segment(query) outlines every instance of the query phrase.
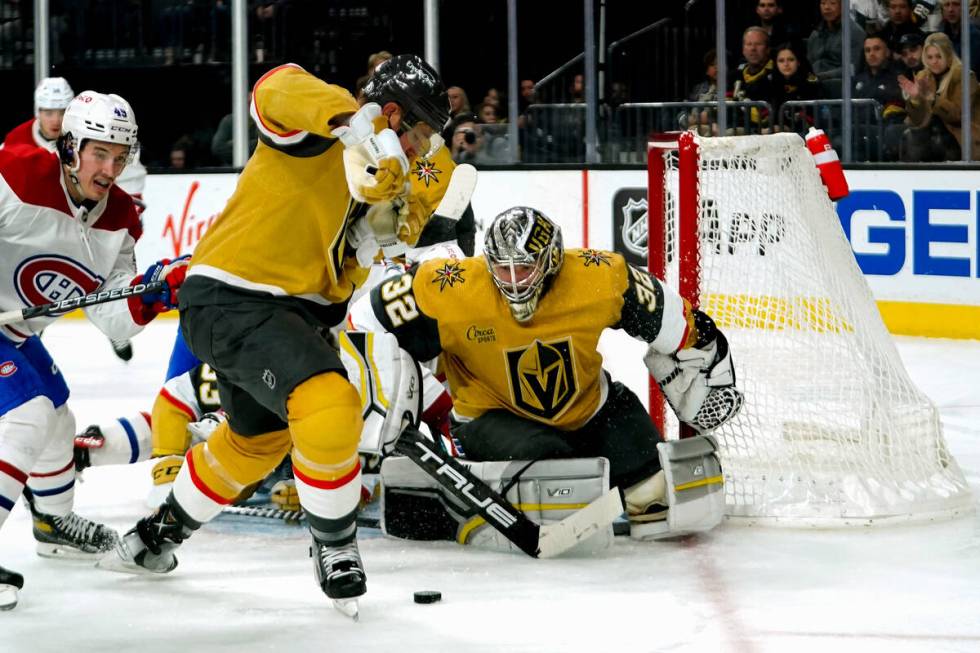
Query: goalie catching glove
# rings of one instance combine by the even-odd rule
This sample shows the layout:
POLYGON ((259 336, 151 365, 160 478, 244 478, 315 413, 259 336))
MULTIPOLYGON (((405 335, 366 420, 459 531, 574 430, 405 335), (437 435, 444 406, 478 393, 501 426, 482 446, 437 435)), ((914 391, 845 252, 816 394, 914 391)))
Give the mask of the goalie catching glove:
POLYGON ((672 354, 663 354, 650 347, 644 357, 644 361, 650 373, 656 380, 677 417, 700 433, 710 431, 722 425, 738 413, 744 400, 742 393, 735 387, 735 372, 726 337, 705 313, 695 310, 695 324, 698 334, 698 339, 694 346, 681 349, 672 354))
POLYGON ((396 133, 388 127, 387 118, 382 114, 381 107, 375 103, 367 103, 354 113, 347 125, 333 128, 333 133, 344 145, 344 163, 346 178, 351 195, 356 201, 371 204, 392 200, 406 192, 406 176, 409 169, 409 163, 396 133))

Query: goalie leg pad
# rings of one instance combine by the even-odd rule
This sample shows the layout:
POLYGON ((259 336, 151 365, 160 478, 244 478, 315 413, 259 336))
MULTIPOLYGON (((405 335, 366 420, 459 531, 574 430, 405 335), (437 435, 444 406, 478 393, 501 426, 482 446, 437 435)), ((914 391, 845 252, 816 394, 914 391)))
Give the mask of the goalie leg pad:
MULTIPOLYGON (((382 532, 389 536, 417 540, 445 539, 484 549, 519 552, 516 546, 476 514, 472 514, 452 497, 442 491, 438 483, 407 458, 397 456, 387 458, 382 465, 380 477, 382 486, 381 513, 382 532)), ((513 505, 539 524, 557 523, 603 495, 609 487, 609 464, 606 458, 586 458, 536 461, 497 461, 477 462, 461 461, 469 470, 495 490, 502 493, 513 505)), ((613 535, 611 525, 578 545, 574 551, 580 553, 594 553, 611 546, 613 535)))
MULTIPOLYGON (((657 444, 662 467, 662 484, 644 481, 628 489, 625 493, 630 512, 631 526, 631 536, 635 539, 646 540, 680 536, 691 533, 708 531, 718 525, 724 517, 725 499, 721 465, 717 453, 717 441, 711 436, 699 436, 657 444), (665 521, 643 521, 636 512, 646 501, 666 503, 668 507, 665 521), (649 492, 653 487, 663 492, 662 499, 654 496, 657 492, 649 492)), ((654 478, 661 475, 660 471, 654 478)))
POLYGON ((388 454, 406 426, 418 426, 422 413, 422 384, 421 371, 416 361, 398 346, 397 340, 392 334, 358 331, 346 331, 339 334, 340 356, 352 385, 358 390, 364 422, 360 438, 359 453, 369 456, 388 454))

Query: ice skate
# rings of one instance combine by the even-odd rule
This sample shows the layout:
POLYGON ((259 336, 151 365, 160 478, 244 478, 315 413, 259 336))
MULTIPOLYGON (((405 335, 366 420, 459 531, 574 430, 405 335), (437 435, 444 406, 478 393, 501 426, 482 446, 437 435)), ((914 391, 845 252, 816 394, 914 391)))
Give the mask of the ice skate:
POLYGON ((88 520, 72 512, 65 516, 57 516, 39 512, 32 501, 28 500, 33 520, 33 534, 36 541, 38 555, 44 557, 57 557, 77 559, 86 559, 103 554, 113 549, 119 541, 119 536, 114 530, 104 525, 88 520))
POLYGON ((150 573, 161 574, 171 572, 176 568, 178 561, 174 553, 183 541, 193 530, 183 522, 169 503, 164 503, 151 515, 142 519, 126 533, 116 547, 107 555, 100 559, 96 566, 107 570, 137 574, 150 573))
POLYGON ((12 610, 17 604, 19 590, 23 588, 24 581, 22 575, 18 573, 0 566, 0 611, 12 610))
POLYGON ((366 579, 356 540, 337 546, 327 545, 314 540, 311 550, 311 556, 314 560, 315 577, 322 590, 333 602, 334 607, 357 622, 359 615, 358 598, 366 592, 366 579))
POLYGON ((114 353, 121 361, 128 362, 133 358, 133 348, 130 340, 117 340, 109 338, 114 353))

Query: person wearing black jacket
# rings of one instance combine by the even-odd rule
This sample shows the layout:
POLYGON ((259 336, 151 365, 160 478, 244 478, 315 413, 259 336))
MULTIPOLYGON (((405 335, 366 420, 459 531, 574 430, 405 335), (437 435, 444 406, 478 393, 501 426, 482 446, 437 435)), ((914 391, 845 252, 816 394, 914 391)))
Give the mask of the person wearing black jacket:
POLYGON ((777 47, 775 59, 776 67, 772 74, 772 97, 770 101, 775 115, 773 124, 783 126, 788 130, 804 133, 812 123, 808 113, 805 109, 790 112, 785 122, 782 118, 782 107, 785 102, 790 101, 817 99, 820 95, 820 84, 802 50, 788 41, 777 47))

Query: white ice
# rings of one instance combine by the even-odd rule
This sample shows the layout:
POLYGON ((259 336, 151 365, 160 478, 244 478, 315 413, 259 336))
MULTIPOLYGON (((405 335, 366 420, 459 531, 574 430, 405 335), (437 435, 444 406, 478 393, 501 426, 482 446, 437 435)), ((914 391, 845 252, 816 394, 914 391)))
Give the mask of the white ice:
MULTIPOLYGON (((542 560, 465 548, 449 543, 415 543, 371 537, 360 543, 370 582, 357 624, 335 612, 314 583, 305 529, 278 525, 253 528, 218 521, 206 526, 180 548, 180 566, 167 577, 137 577, 98 570, 85 563, 37 558, 27 511, 19 504, 0 533, 0 564, 24 573, 26 585, 16 610, 0 613, 0 653, 118 651, 175 653, 205 651, 440 652, 763 651, 889 651, 980 651, 980 521, 976 514, 947 523, 849 531, 790 531, 724 526, 690 543, 634 543, 623 537, 597 558, 542 560), (414 605, 411 593, 425 589, 442 591, 442 603, 414 605)), ((84 321, 61 321, 46 332, 45 341, 68 378, 79 426, 149 407, 163 376, 176 322, 163 320, 135 339, 136 358, 128 365, 115 360, 105 339, 84 321)), ((978 497, 980 491, 980 342, 900 338, 897 343, 914 380, 939 404, 949 445, 978 497)), ((124 531, 146 512, 143 501, 149 487, 149 467, 145 464, 89 470, 76 492, 78 512, 124 531)))

